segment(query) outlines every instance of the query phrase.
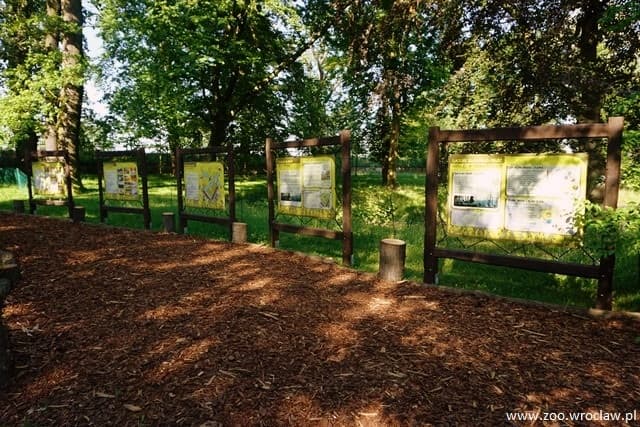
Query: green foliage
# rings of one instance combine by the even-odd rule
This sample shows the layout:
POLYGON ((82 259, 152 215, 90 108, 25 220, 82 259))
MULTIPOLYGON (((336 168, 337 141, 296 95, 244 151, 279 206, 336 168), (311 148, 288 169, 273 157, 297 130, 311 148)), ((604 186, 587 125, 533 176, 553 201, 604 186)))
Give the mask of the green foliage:
POLYGON ((111 110, 123 119, 125 126, 135 138, 144 136, 168 141, 172 149, 179 145, 200 144, 206 140, 210 146, 250 134, 249 141, 262 145, 267 134, 274 136, 274 128, 282 123, 285 112, 287 80, 293 73, 287 71, 313 40, 303 30, 297 8, 288 2, 268 1, 224 1, 200 0, 156 1, 108 0, 101 7, 100 25, 106 46, 106 62, 112 71, 104 77, 114 89, 110 96, 111 110), (261 120, 250 122, 257 114, 261 120))
POLYGON ((629 256, 634 256, 640 254, 640 204, 630 203, 617 209, 613 209, 597 204, 586 202, 583 214, 577 216, 577 223, 582 226, 584 235, 583 242, 586 249, 598 257, 601 257, 623 252, 629 256))
POLYGON ((615 99, 633 99, 633 93, 638 93, 640 28, 637 24, 637 0, 624 0, 613 2, 587 1, 579 3, 556 0, 541 2, 534 0, 517 1, 477 0, 466 0, 461 2, 443 2, 449 14, 442 26, 450 59, 455 65, 456 72, 448 84, 445 101, 440 108, 440 115, 447 122, 456 122, 466 127, 524 125, 570 120, 585 121, 598 121, 604 116, 614 115, 615 99))
POLYGON ((636 130, 626 130, 624 134, 622 152, 623 152, 622 167, 622 182, 625 187, 636 190, 640 190, 640 131, 636 130))
POLYGON ((61 55, 58 51, 46 52, 43 41, 46 31, 60 27, 61 19, 47 18, 44 13, 44 5, 37 2, 6 1, 0 16, 0 81, 4 89, 0 99, 0 126, 3 145, 10 147, 15 147, 41 132, 45 118, 55 117, 57 111, 48 98, 52 94, 56 94, 63 82, 63 77, 60 71, 61 55))
POLYGON ((352 104, 361 113, 353 117, 354 122, 349 128, 361 130, 360 138, 372 159, 382 164, 383 180, 394 187, 397 163, 400 156, 404 120, 414 107, 419 108, 421 97, 441 85, 445 77, 446 64, 440 59, 437 32, 433 31, 436 9, 434 2, 409 1, 405 2, 389 2, 369 1, 355 2, 335 2, 335 31, 331 32, 328 42, 340 55, 344 86, 348 91, 352 104))
POLYGON ((368 185, 368 186, 360 188, 355 192, 353 201, 355 214, 359 219, 368 224, 386 227, 390 227, 394 238, 398 235, 399 227, 419 223, 424 221, 424 202, 415 191, 407 188, 402 188, 392 189, 386 186, 382 187, 378 185, 368 185))

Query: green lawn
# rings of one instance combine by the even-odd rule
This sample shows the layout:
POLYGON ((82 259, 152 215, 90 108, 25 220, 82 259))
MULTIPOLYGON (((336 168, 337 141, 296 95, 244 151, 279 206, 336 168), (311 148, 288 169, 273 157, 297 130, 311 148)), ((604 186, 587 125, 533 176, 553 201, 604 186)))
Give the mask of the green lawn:
MULTIPOLYGON (((355 268, 376 273, 378 267, 379 241, 386 237, 395 237, 407 241, 406 279, 421 281, 423 273, 423 249, 424 175, 407 173, 399 175, 400 187, 393 195, 379 186, 379 176, 359 175, 353 176, 353 217, 355 268)), ((439 279, 441 285, 474 289, 502 295, 554 303, 561 305, 591 307, 595 299, 596 282, 591 280, 441 259, 439 279)), ((249 242, 266 245, 268 240, 266 181, 262 178, 237 178, 237 201, 236 209, 238 220, 248 224, 249 242)), ((640 259, 638 254, 618 253, 616 267, 614 308, 618 310, 640 311, 640 259)), ((177 212, 177 199, 174 179, 168 176, 154 176, 149 178, 149 189, 153 229, 161 230, 163 212, 177 212)), ((280 233, 280 248, 333 258, 338 262, 341 258, 340 242, 280 233)), ((89 177, 82 180, 87 190, 75 195, 76 204, 85 206, 88 222, 98 222, 98 202, 97 179, 89 177)), ((228 239, 228 231, 225 227, 191 221, 187 233, 206 236, 215 239, 228 239)), ((13 199, 27 199, 27 191, 13 186, 0 187, 0 209, 11 210, 13 199)), ((110 213, 107 223, 115 226, 143 228, 142 215, 110 213)), ((337 222, 284 217, 278 221, 306 224, 317 227, 337 229, 337 222)), ((38 214, 50 216, 66 216, 66 208, 38 206, 38 214)), ((640 193, 623 190, 620 194, 620 204, 640 201, 640 193)))

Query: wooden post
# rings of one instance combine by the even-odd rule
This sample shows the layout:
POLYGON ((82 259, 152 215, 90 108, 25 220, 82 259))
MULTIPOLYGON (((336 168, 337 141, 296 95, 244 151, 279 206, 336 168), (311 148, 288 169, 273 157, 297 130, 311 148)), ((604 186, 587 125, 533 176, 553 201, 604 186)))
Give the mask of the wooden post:
POLYGON ((344 130, 340 132, 341 152, 342 161, 341 164, 342 188, 343 210, 343 246, 342 261, 345 266, 351 266, 352 262, 353 248, 352 218, 351 199, 352 186, 351 185, 351 168, 350 159, 351 155, 350 140, 350 130, 344 130))
MULTIPOLYGON (((234 235, 235 233, 234 224, 236 220, 236 214, 235 201, 236 197, 235 188, 235 163, 233 147, 232 143, 229 143, 227 149, 227 160, 228 182, 229 194, 228 192, 229 204, 229 211, 230 229, 229 229, 231 240, 234 241, 234 235)), ((245 234, 244 239, 246 243, 246 226, 245 228, 245 234)))
POLYGON ((424 269, 424 282, 427 284, 436 284, 437 278, 438 260, 435 255, 437 224, 437 204, 438 176, 439 142, 438 137, 439 131, 439 127, 432 127, 429 131, 429 135, 428 150, 426 162, 426 176, 425 189, 426 193, 425 204, 425 226, 424 269))
POLYGON ((175 232, 175 214, 172 212, 163 212, 162 214, 163 224, 163 228, 165 232, 170 233, 175 232))
POLYGON ((274 229, 273 224, 275 220, 274 190, 274 178, 273 174, 274 166, 274 162, 272 148, 273 141, 271 138, 267 138, 265 148, 266 152, 267 174, 268 205, 268 215, 269 239, 271 247, 276 247, 276 242, 278 239, 278 231, 274 229))
POLYGON ((104 223, 107 216, 107 211, 105 207, 104 193, 103 184, 103 174, 104 162, 100 154, 100 150, 95 150, 95 157, 97 158, 98 162, 97 166, 99 198, 99 219, 100 223, 104 223))
MULTIPOLYGON (((605 177, 605 191, 603 205, 608 208, 617 209, 620 180, 621 149, 624 120, 622 117, 610 117, 608 123, 608 132, 607 159, 605 177)), ((598 281, 598 285, 596 301, 596 309, 612 310, 613 290, 613 277, 615 265, 615 253, 606 257, 601 258, 600 263, 600 276, 598 281)))
POLYGON ((73 223, 75 223, 84 222, 86 217, 86 211, 85 207, 81 206, 74 206, 72 210, 72 216, 71 216, 73 223))
POLYGON ((36 211, 36 205, 33 194, 33 187, 32 189, 33 179, 32 158, 31 151, 27 148, 24 153, 26 173, 27 175, 28 200, 29 208, 29 213, 33 215, 36 211))
POLYGON ((379 277, 382 279, 392 281, 399 281, 403 279, 406 254, 406 242, 402 240, 389 238, 381 240, 380 245, 379 268, 379 277))
POLYGON ((65 164, 65 181, 67 193, 67 198, 68 216, 74 221, 74 207, 73 190, 73 186, 71 172, 70 158, 68 150, 63 150, 63 156, 65 164))
POLYGON ((13 212, 18 213, 24 213, 25 211, 25 204, 24 200, 13 200, 13 212))
POLYGON ((185 233, 186 225, 186 219, 184 219, 184 207, 182 183, 183 175, 183 158, 182 151, 179 147, 176 150, 176 169, 177 191, 178 217, 178 233, 183 234, 185 233))
POLYGON ((232 242, 237 243, 247 243, 247 224, 240 222, 232 222, 232 242))
POLYGON ((143 147, 138 150, 138 161, 141 178, 142 182, 143 200, 143 209, 144 229, 151 229, 151 216, 150 209, 148 192, 147 165, 145 151, 143 147))

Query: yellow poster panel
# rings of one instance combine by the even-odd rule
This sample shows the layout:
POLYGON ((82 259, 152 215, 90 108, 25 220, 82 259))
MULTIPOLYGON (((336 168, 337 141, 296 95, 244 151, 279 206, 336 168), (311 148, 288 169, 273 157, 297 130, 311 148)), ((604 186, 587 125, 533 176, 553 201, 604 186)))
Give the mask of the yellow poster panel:
POLYGON ((335 171, 335 159, 331 156, 312 156, 314 157, 290 158, 278 159, 276 165, 277 170, 278 206, 278 212, 291 215, 313 217, 325 219, 335 218, 336 212, 335 171))
POLYGON ((449 194, 447 218, 447 229, 451 234, 548 243, 563 243, 580 233, 575 224, 575 215, 586 195, 587 155, 583 153, 573 154, 547 154, 543 155, 529 154, 501 155, 452 155, 449 159, 449 194))
POLYGON ((65 166, 63 162, 50 162, 38 161, 32 163, 33 182, 34 194, 39 195, 53 197, 66 197, 65 172, 65 166))
POLYGON ((137 165, 135 162, 111 162, 103 164, 103 171, 105 186, 104 195, 105 199, 118 200, 139 200, 140 196, 137 165))
POLYGON ((184 166, 185 194, 185 205, 188 207, 200 208, 221 209, 225 209, 224 176, 224 165, 220 162, 186 162, 184 166))

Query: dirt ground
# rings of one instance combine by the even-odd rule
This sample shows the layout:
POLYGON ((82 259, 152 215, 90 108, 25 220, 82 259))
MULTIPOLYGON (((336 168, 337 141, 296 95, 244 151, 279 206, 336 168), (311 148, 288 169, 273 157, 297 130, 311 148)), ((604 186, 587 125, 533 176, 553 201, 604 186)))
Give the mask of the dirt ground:
MULTIPOLYGON (((15 252, 24 276, 9 296, 4 312, 16 360, 16 378, 0 396, 0 425, 100 425, 293 426, 531 425, 531 421, 507 421, 507 413, 562 419, 561 425, 593 425, 583 420, 637 412, 630 425, 640 425, 640 322, 626 319, 600 319, 501 300, 451 292, 410 283, 392 284, 366 274, 300 255, 257 246, 203 240, 199 238, 110 228, 35 217, 0 214, 0 247, 15 252), (573 412, 584 421, 570 421, 573 412)), ((622 421, 593 424, 625 425, 622 421)))

